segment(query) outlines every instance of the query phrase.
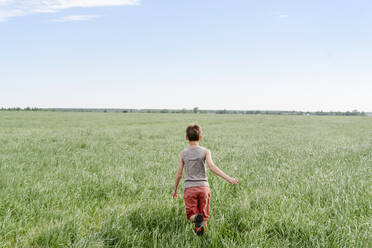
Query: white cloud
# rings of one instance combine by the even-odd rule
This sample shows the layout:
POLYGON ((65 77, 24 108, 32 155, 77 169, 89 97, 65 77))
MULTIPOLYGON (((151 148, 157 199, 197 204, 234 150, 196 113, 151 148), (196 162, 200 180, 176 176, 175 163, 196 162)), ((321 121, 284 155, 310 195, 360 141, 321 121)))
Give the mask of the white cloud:
POLYGON ((279 17, 282 18, 288 18, 290 16, 286 14, 280 14, 279 17))
POLYGON ((100 17, 97 15, 72 15, 70 16, 66 16, 59 18, 51 20, 53 22, 63 22, 80 21, 86 21, 100 17))
POLYGON ((25 13, 21 10, 13 9, 15 10, 2 11, 0 8, 0 22, 12 17, 21 16, 25 15, 23 14, 25 13))
POLYGON ((140 0, 0 0, 0 22, 12 17, 20 16, 37 13, 54 13, 59 12, 64 9, 81 7, 80 8, 94 7, 115 6, 121 6, 138 5, 140 2, 140 0))

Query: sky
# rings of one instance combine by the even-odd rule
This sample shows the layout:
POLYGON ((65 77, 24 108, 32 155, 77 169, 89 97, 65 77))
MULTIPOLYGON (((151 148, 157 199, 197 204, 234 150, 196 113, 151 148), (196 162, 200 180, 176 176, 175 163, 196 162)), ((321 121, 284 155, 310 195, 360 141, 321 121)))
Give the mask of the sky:
POLYGON ((0 107, 25 107, 114 108, 138 108, 177 109, 198 107, 204 109, 333 111, 357 110, 372 112, 372 1, 364 0, 301 1, 271 0, 256 1, 244 0, 44 0, 0 0, 0 107))

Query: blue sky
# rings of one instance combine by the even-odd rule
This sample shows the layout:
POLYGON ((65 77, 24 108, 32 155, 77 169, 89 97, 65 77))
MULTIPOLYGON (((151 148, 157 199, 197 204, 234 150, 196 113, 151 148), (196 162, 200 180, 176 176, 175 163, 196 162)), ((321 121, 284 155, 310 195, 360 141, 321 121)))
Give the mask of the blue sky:
POLYGON ((290 1, 206 0, 200 1, 151 0, 0 0, 0 107, 45 107, 180 108, 224 109, 299 110, 353 110, 372 111, 372 14, 372 1, 290 1))

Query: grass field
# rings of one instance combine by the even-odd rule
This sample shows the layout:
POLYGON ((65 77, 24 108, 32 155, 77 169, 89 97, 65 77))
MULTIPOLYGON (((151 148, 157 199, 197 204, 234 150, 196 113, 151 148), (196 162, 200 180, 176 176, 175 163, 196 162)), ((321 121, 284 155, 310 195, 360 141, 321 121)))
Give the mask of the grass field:
POLYGON ((28 112, 0 112, 0 247, 372 247, 372 117, 258 116, 190 114, 130 114, 96 113, 28 112), (235 187, 209 172, 209 180, 211 188, 211 215, 208 233, 200 238, 193 233, 191 224, 186 221, 182 197, 183 181, 180 186, 178 199, 174 200, 171 196, 180 151, 187 145, 184 139, 186 125, 192 122, 200 123, 203 129, 203 140, 201 145, 211 149, 214 162, 228 174, 239 179, 239 184, 235 187))

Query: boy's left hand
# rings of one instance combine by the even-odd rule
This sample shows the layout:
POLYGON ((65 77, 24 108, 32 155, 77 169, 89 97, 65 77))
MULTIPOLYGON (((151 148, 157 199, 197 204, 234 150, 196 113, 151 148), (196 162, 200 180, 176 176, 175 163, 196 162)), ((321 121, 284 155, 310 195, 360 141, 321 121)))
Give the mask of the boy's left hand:
POLYGON ((175 190, 172 194, 173 198, 176 199, 177 197, 177 192, 175 190))

